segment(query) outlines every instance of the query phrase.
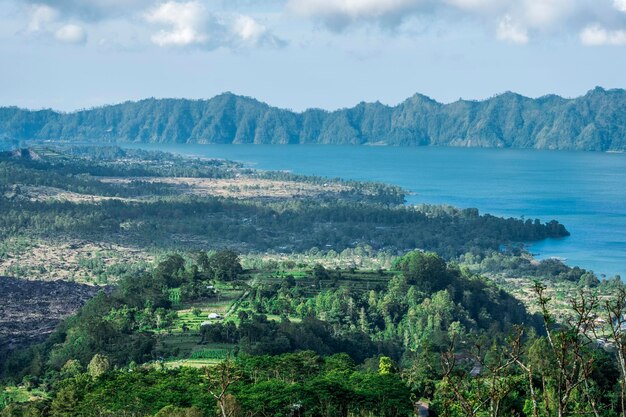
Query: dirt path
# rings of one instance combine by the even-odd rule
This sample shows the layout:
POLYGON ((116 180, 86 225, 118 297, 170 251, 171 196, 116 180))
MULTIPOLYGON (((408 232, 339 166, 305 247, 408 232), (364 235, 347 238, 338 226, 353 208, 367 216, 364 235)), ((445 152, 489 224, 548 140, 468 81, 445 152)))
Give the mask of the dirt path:
MULTIPOLYGON (((237 307, 240 303, 242 301, 249 295, 250 291, 251 290, 247 290, 243 292, 241 296, 236 299, 231 305, 225 314, 224 317, 225 318, 232 314, 237 307)), ((247 283, 250 288, 255 288, 253 287, 257 284, 258 278, 258 277, 256 277, 250 280, 247 283)))

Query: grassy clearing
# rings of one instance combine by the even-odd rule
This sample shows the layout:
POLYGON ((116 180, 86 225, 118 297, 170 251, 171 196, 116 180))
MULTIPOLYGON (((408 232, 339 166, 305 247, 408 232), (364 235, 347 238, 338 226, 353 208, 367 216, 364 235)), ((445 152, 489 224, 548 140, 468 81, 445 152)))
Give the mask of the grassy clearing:
POLYGON ((157 339, 157 351, 161 352, 165 357, 186 358, 196 349, 198 349, 200 338, 199 332, 189 332, 185 333, 171 333, 159 335, 157 339))
POLYGON ((172 333, 159 335, 157 345, 157 350, 162 353, 162 357, 169 361, 174 360, 187 360, 185 359, 219 361, 225 358, 228 351, 232 351, 234 345, 224 344, 200 344, 201 337, 199 332, 189 332, 185 333, 172 333))
POLYGON ((4 403, 22 403, 32 401, 41 400, 47 398, 47 394, 43 390, 37 389, 31 389, 24 387, 11 386, 13 387, 6 387, 3 392, 0 392, 0 404, 4 403))
POLYGON ((164 367, 168 369, 178 368, 182 367, 203 368, 212 366, 216 365, 222 361, 222 359, 183 359, 181 360, 177 360, 167 361, 163 363, 164 367))
POLYGON ((395 271, 389 271, 355 270, 352 272, 349 270, 342 270, 338 272, 331 270, 328 271, 330 277, 327 279, 315 280, 310 269, 294 269, 292 270, 285 270, 278 273, 265 274, 261 273, 256 274, 258 284, 267 285, 282 284, 289 275, 293 276, 296 282, 296 286, 302 287, 307 296, 312 296, 326 289, 340 287, 346 287, 353 291, 359 292, 363 292, 385 288, 388 282, 396 273, 395 271))
MULTIPOLYGON (((281 316, 273 314, 266 314, 267 319, 271 321, 282 321, 281 316)), ((293 322, 294 323, 298 323, 302 322, 302 318, 299 317, 289 316, 289 321, 293 322)))
POLYGON ((190 359, 195 360, 221 360, 226 359, 228 352, 233 350, 234 346, 225 344, 224 345, 212 344, 210 348, 199 349, 191 353, 190 359))
POLYGON ((199 331, 202 323, 206 322, 210 323, 220 321, 220 319, 209 319, 208 316, 212 313, 218 314, 224 317, 234 303, 244 294, 244 290, 239 290, 228 288, 226 289, 219 289, 220 293, 219 297, 215 297, 208 299, 191 302, 180 301, 176 310, 178 316, 173 326, 169 331, 176 332, 184 332, 184 328, 188 331, 199 331))

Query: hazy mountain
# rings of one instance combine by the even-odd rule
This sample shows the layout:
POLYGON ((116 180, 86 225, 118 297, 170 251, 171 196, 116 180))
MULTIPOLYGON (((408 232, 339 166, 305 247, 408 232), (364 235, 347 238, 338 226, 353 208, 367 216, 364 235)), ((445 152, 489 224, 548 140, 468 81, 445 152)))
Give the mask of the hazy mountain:
POLYGON ((626 150, 626 91, 621 89, 606 90, 599 87, 576 99, 566 99, 552 95, 533 99, 509 92, 483 101, 464 101, 442 104, 418 93, 393 108, 379 103, 361 103, 354 107, 330 112, 314 108, 300 113, 273 107, 251 98, 225 93, 208 100, 164 99, 149 99, 69 113, 61 113, 50 110, 32 111, 12 107, 0 109, 0 139, 9 140, 39 139, 92 140, 112 142, 296 144, 300 143, 420 145, 597 150, 626 150))

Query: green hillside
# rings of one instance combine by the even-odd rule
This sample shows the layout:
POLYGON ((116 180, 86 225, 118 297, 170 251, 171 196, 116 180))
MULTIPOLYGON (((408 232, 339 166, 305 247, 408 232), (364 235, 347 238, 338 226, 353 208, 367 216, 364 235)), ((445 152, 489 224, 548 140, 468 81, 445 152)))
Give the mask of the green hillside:
POLYGON ((165 99, 149 99, 69 113, 61 113, 50 110, 33 111, 14 108, 0 108, 0 140, 92 140, 102 142, 186 143, 321 144, 355 144, 422 145, 616 151, 626 150, 626 91, 620 89, 606 90, 598 87, 582 97, 567 99, 552 95, 534 99, 509 92, 483 101, 460 100, 449 104, 443 104, 418 94, 393 107, 378 103, 361 103, 354 107, 330 112, 313 108, 301 113, 273 107, 251 98, 226 93, 207 100, 165 99))

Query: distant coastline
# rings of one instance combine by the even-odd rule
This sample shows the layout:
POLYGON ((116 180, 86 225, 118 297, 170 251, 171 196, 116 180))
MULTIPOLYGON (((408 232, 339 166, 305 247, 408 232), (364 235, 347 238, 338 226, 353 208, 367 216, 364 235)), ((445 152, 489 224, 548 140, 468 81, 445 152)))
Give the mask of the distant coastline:
POLYGON ((545 221, 555 219, 564 224, 573 236, 561 239, 550 239, 527 244, 526 249, 536 255, 539 260, 555 256, 568 259, 566 264, 592 270, 607 277, 617 275, 626 276, 626 193, 621 185, 626 183, 626 154, 610 154, 603 152, 567 152, 561 151, 434 147, 360 146, 336 146, 314 145, 291 146, 221 145, 128 144, 122 146, 237 161, 255 169, 275 171, 288 171, 301 175, 310 175, 361 181, 374 181, 402 187, 406 192, 406 204, 447 205, 460 208, 477 207, 481 212, 507 218, 518 218, 523 215, 530 219, 539 218, 545 221))

